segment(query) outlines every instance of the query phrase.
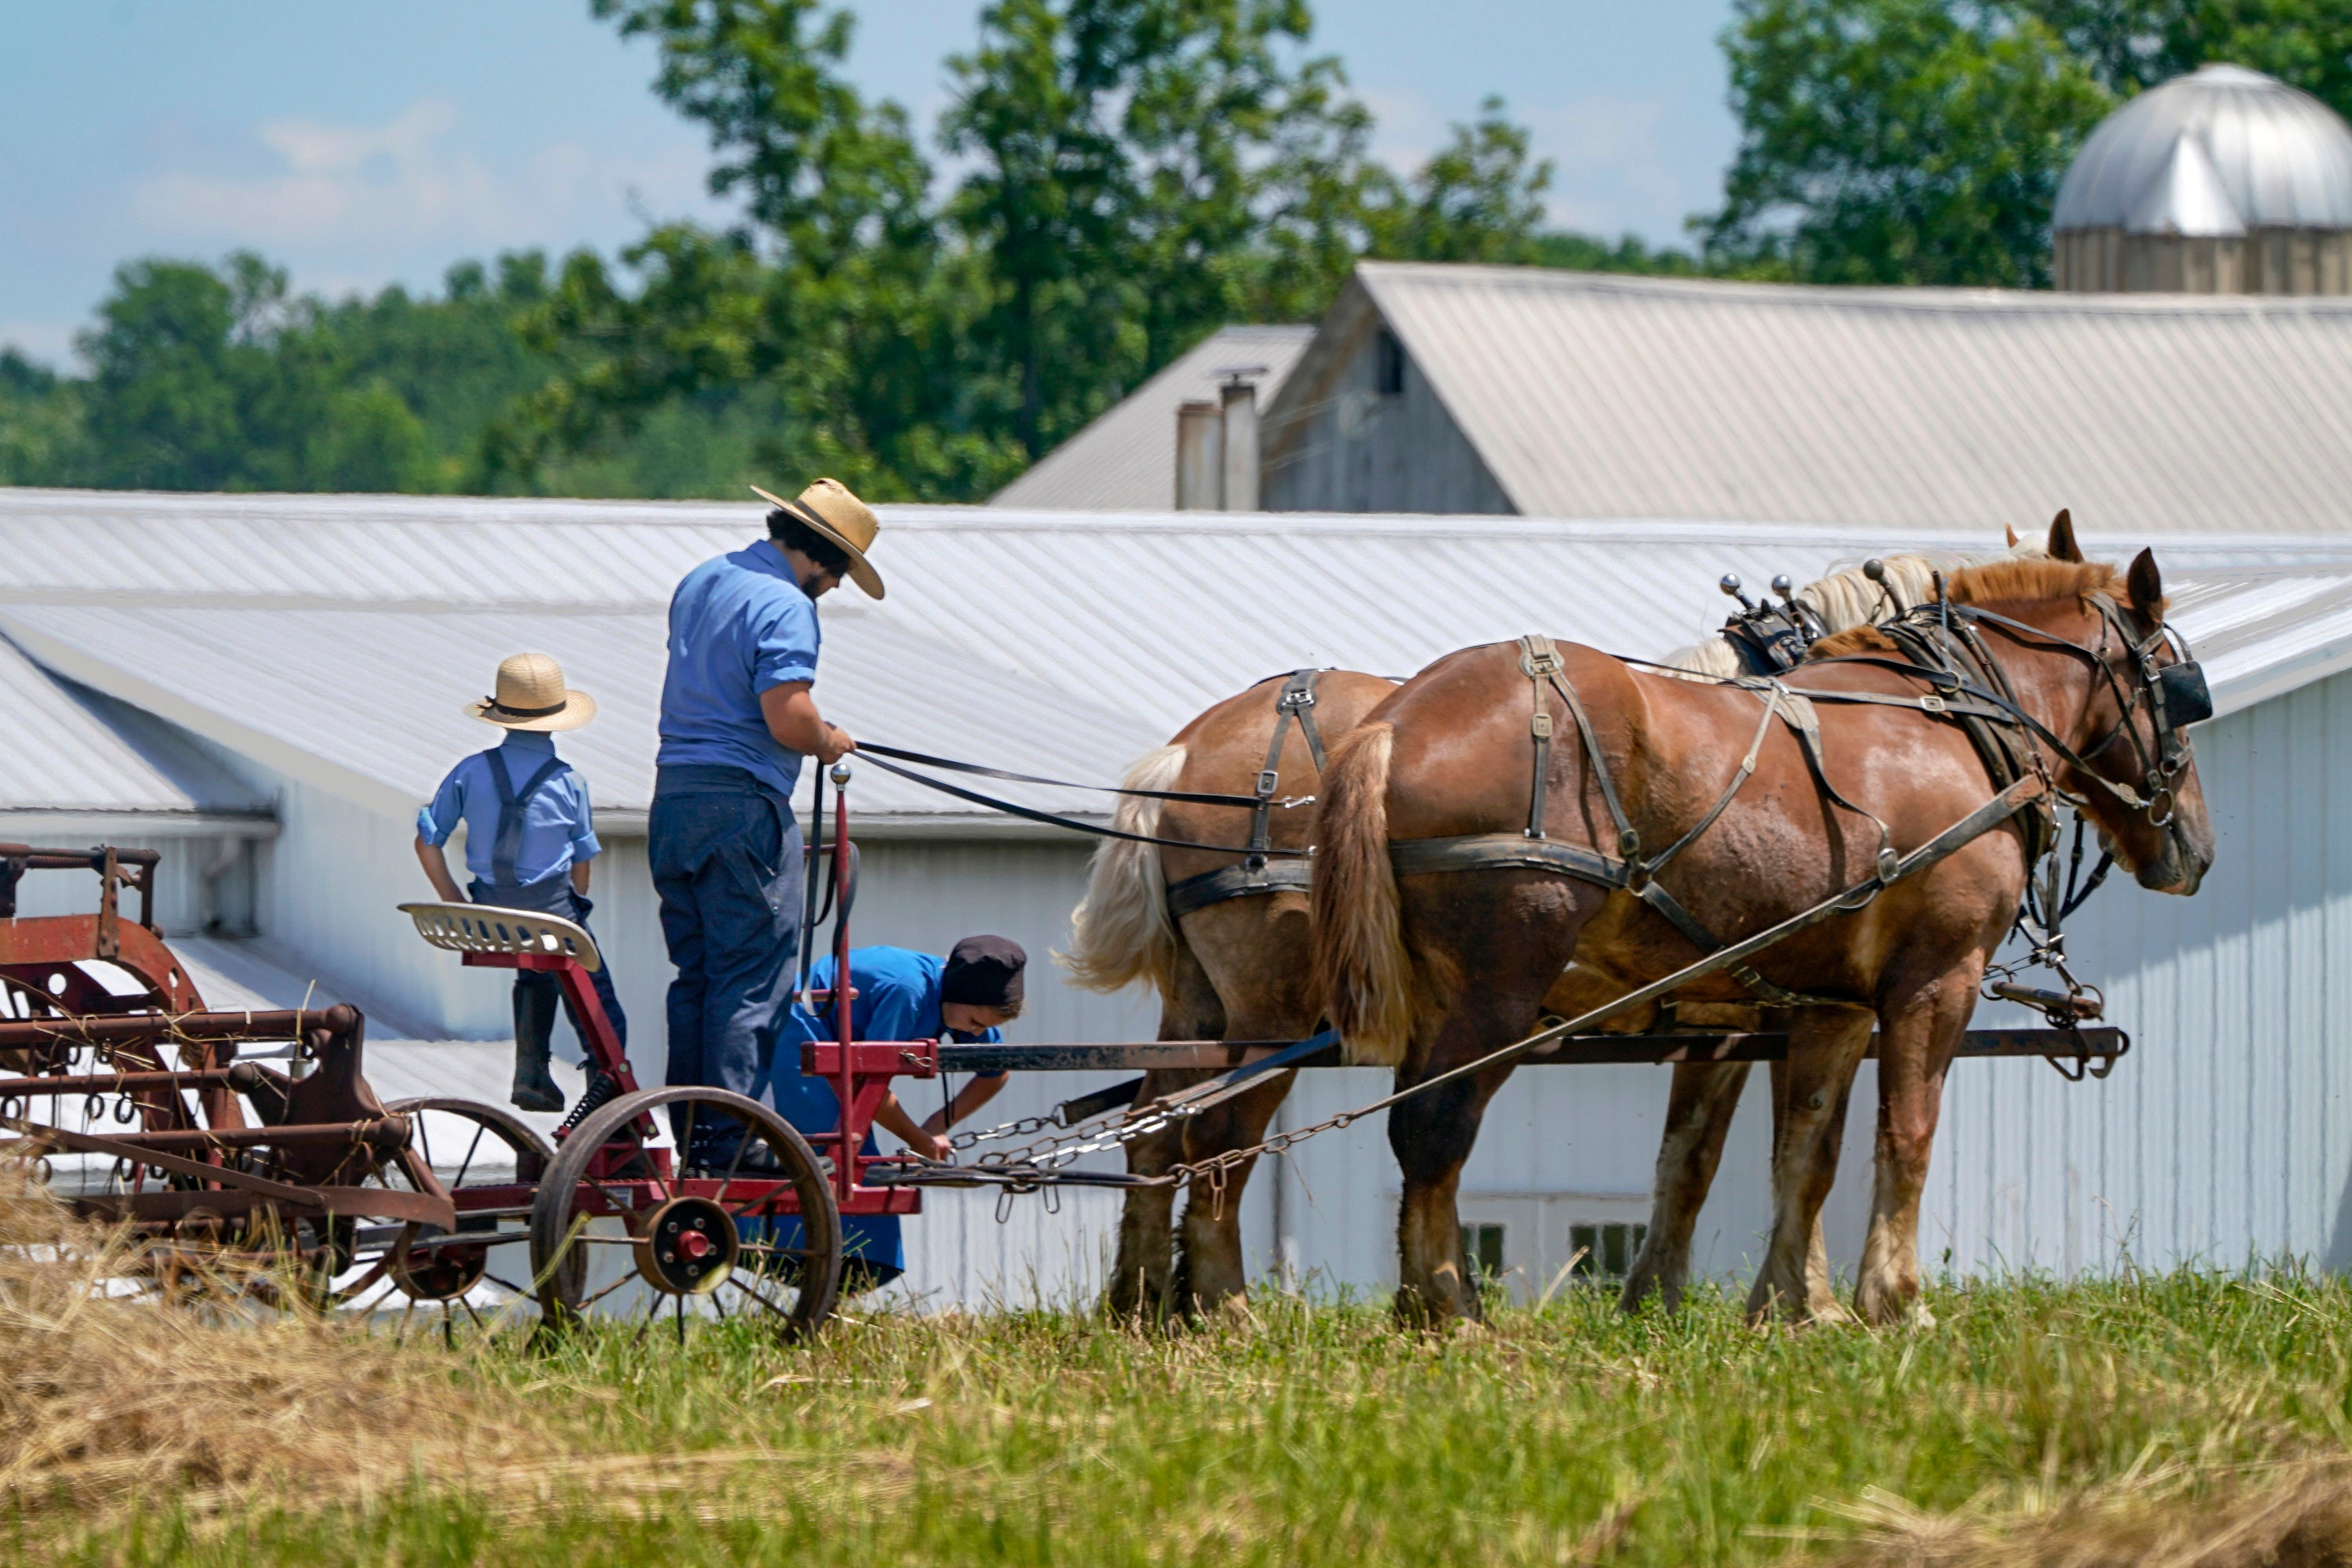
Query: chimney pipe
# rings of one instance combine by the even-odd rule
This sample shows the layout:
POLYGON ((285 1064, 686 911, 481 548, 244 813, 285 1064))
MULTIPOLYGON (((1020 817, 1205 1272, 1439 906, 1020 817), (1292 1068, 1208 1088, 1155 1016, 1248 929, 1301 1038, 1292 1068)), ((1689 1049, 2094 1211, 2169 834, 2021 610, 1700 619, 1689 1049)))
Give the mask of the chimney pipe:
POLYGON ((1222 509, 1225 451, 1223 411, 1217 403, 1192 401, 1181 404, 1177 412, 1176 510, 1222 509))
POLYGON ((1223 434, 1223 510, 1236 512, 1259 510, 1260 466, 1258 416, 1253 376, 1263 374, 1262 366, 1239 371, 1227 371, 1221 391, 1223 434))

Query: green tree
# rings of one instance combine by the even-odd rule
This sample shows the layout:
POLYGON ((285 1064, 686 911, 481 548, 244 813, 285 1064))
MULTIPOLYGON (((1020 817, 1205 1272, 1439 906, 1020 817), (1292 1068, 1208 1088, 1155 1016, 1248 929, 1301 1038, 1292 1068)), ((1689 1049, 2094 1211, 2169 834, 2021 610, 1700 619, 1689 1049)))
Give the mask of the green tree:
POLYGON ((1532 161, 1529 132, 1507 119, 1503 100, 1489 96, 1475 123, 1454 125, 1452 141, 1405 186, 1391 181, 1368 182, 1370 252, 1382 258, 1523 264, 1540 256, 1538 241, 1546 216, 1542 195, 1551 184, 1553 166, 1549 161, 1532 161))
POLYGON ((2083 137, 2115 104, 2090 61, 2042 19, 2017 9, 1960 0, 1741 0, 1725 44, 1741 138, 1720 210, 1703 224, 1706 246, 1717 265, 1815 282, 2038 287, 2048 282, 2048 221, 2057 185, 2083 137))
POLYGON ((1003 0, 982 12, 982 46, 948 62, 956 99, 941 123, 942 146, 973 163, 943 215, 966 249, 985 259, 992 304, 974 325, 1015 395, 1014 432, 1027 452, 1039 452, 1213 327, 1244 312, 1257 282, 1256 238, 1298 163, 1280 152, 1322 139, 1334 106, 1335 61, 1290 58, 1307 39, 1312 18, 1299 0, 1003 0))
POLYGON ((12 347, 0 349, 0 485, 68 485, 87 482, 85 445, 79 386, 31 360, 12 347))
POLYGON ((623 253, 617 271, 586 251, 569 258, 548 300, 526 317, 526 340, 561 371, 485 436, 479 481, 495 486, 544 486, 570 460, 608 455, 688 403, 711 419, 762 419, 756 439, 719 443, 733 454, 728 485, 757 472, 831 472, 881 497, 982 493, 1017 470, 1022 458, 984 427, 962 328, 979 291, 961 258, 944 253, 928 202, 930 174, 896 104, 868 104, 842 73, 853 33, 851 17, 805 0, 593 0, 596 14, 656 41, 663 61, 656 90, 709 132, 717 158, 710 188, 743 199, 747 222, 728 234, 667 224, 623 253))
POLYGON ((2113 93, 2127 95, 2210 62, 2234 63, 2264 71, 2315 95, 2341 113, 2352 118, 2352 8, 2336 0, 2024 0, 2023 8, 2053 29, 2113 93))

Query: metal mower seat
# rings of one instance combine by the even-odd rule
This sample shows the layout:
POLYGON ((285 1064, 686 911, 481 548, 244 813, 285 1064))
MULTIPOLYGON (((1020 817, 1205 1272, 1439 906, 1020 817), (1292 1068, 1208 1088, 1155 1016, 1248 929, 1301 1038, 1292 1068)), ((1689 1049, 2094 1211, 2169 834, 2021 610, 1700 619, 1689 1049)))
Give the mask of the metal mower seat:
POLYGON ((432 946, 461 953, 498 952, 526 956, 567 956, 591 973, 602 968, 601 956, 593 935, 576 922, 544 913, 468 903, 422 902, 399 904, 398 909, 411 917, 420 936, 432 946))

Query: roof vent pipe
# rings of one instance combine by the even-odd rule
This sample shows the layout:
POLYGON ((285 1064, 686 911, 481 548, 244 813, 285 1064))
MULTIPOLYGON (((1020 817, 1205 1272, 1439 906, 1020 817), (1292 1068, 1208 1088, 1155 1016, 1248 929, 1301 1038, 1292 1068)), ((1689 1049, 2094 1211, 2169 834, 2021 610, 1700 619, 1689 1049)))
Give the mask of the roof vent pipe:
POLYGON ((1258 416, 1254 379, 1266 373, 1263 365, 1220 370, 1223 435, 1223 510, 1236 512, 1259 510, 1260 463, 1258 416))
POLYGON ((1219 404, 1202 400, 1181 403, 1177 411, 1175 508, 1180 510, 1221 509, 1224 468, 1224 415, 1219 404))

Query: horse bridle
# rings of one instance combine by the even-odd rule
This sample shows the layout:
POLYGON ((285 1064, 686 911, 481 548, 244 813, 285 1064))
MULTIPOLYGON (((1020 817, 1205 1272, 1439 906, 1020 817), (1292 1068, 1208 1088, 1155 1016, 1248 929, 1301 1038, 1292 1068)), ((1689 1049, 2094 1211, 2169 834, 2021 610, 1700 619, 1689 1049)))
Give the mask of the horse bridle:
POLYGON ((1988 625, 2084 658, 2105 678, 2119 706, 2116 724, 2105 737, 2078 752, 2008 695, 1955 685, 1972 698, 2002 708, 2073 766, 2079 775, 2108 792, 2126 809, 2145 812, 2152 827, 2170 827, 2177 805, 2176 780, 2192 758, 2184 731, 2213 715, 2210 688, 2186 638, 2161 619, 2146 637, 2136 636, 2119 605, 2103 593, 2087 595, 2101 616, 2101 640, 2095 649, 1987 609, 1938 600, 1914 612, 1948 624, 1957 619, 1988 668, 1996 668, 1990 653, 1972 634, 1975 625, 1988 625), (2120 739, 2128 740, 2137 758, 2143 784, 2137 791, 2097 773, 2091 764, 2120 739), (2110 654, 2111 638, 2120 640, 2138 676, 2137 690, 2127 689, 2110 654), (2143 701, 2147 702, 2154 752, 2144 742, 2134 721, 2143 701), (2156 659, 2169 646, 2179 649, 2173 663, 2159 665, 2156 659))

